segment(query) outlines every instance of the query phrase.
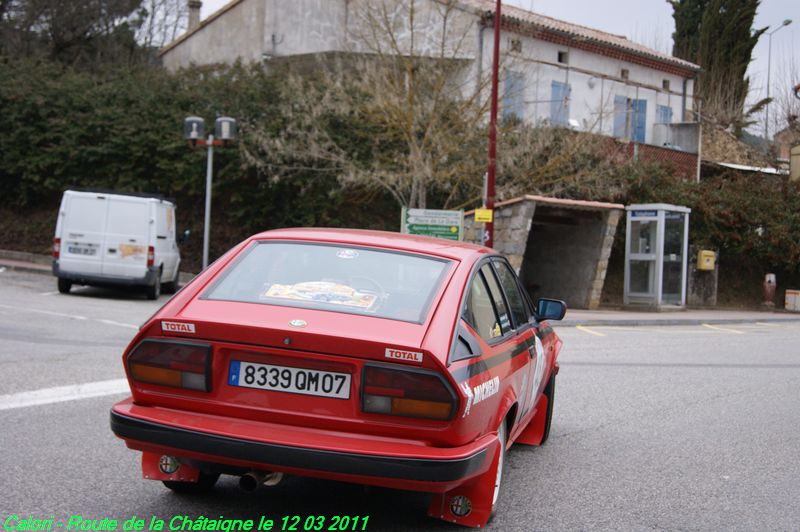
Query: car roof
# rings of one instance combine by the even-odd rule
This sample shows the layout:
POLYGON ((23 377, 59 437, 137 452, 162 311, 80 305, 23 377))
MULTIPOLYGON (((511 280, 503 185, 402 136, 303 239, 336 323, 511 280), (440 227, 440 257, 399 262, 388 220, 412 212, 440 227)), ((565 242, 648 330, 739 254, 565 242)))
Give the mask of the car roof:
POLYGON ((252 240, 299 240, 385 248, 440 256, 467 262, 475 261, 482 257, 496 252, 490 248, 469 243, 424 236, 403 234, 394 232, 356 229, 324 228, 288 228, 267 231, 254 235, 252 240))

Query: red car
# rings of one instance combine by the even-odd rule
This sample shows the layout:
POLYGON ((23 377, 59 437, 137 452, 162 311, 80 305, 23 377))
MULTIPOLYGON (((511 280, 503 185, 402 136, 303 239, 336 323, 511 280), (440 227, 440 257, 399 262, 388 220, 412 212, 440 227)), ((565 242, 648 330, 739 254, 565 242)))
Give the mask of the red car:
POLYGON ((278 483, 284 473, 433 493, 429 515, 468 526, 485 527, 497 500, 506 450, 513 442, 538 446, 547 439, 552 415, 557 359, 562 343, 546 321, 562 319, 566 309, 562 301, 542 299, 535 310, 508 262, 489 248, 437 239, 371 231, 320 229, 288 229, 260 233, 236 246, 190 283, 144 324, 122 357, 133 396, 112 407, 110 428, 132 449, 142 452, 143 477, 158 480, 174 491, 191 492, 210 489, 221 474, 237 475, 244 490, 278 483))

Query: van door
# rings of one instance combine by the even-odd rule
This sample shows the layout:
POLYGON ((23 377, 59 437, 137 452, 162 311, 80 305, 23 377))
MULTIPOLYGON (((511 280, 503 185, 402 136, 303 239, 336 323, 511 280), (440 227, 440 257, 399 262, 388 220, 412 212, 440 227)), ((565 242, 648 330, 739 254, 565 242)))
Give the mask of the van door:
POLYGON ((103 259, 102 272, 105 276, 127 278, 144 278, 147 270, 147 257, 149 241, 148 235, 152 221, 151 202, 140 198, 116 196, 109 200, 105 239, 103 247, 103 259))
POLYGON ((156 204, 156 216, 155 265, 163 264, 163 269, 162 282, 169 282, 172 280, 177 260, 177 250, 175 240, 174 217, 172 206, 162 203, 156 204))
POLYGON ((101 195, 66 193, 62 209, 61 250, 59 260, 59 268, 63 271, 92 275, 101 274, 102 262, 102 253, 107 212, 107 199, 101 195))

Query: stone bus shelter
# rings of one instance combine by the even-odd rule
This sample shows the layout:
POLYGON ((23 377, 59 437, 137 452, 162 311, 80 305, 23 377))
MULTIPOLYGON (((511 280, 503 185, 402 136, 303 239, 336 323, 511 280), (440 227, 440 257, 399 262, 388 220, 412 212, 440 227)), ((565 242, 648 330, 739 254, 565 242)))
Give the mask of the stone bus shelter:
MULTIPOLYGON (((519 275, 531 298, 550 297, 562 299, 572 308, 596 309, 599 305, 617 225, 625 207, 620 204, 554 198, 530 195, 496 203, 494 214, 494 248, 506 256, 519 275)), ((474 221, 474 211, 465 212, 464 228, 466 241, 480 243, 484 225, 474 221)))

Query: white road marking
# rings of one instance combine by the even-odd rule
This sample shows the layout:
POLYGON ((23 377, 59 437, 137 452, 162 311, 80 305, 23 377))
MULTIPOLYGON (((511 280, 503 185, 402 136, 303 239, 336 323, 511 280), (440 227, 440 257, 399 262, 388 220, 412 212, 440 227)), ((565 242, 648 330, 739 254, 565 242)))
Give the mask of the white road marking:
POLYGON ((84 316, 69 314, 37 309, 4 305, 0 304, 0 308, 10 309, 17 311, 24 311, 55 316, 84 321, 94 321, 110 325, 132 329, 139 329, 138 325, 119 322, 104 319, 94 318, 89 318, 84 316))
POLYGON ((0 395, 0 411, 5 410, 58 403, 70 401, 125 393, 129 391, 128 381, 124 379, 111 380, 48 388, 11 394, 0 395))
POLYGON ((729 328, 721 327, 716 326, 704 323, 702 326, 709 329, 716 330, 724 332, 729 332, 737 334, 744 334, 744 332, 739 330, 729 328))
POLYGON ((46 292, 38 294, 41 296, 48 296, 55 295, 59 293, 58 291, 50 291, 52 292, 46 292))
POLYGON ((781 325, 776 323, 760 322, 755 322, 755 324, 760 326, 777 327, 781 327, 781 325))
POLYGON ((96 320, 98 321, 105 324, 117 326, 121 327, 134 329, 138 330, 139 328, 138 326, 131 324, 113 321, 114 320, 99 319, 101 320, 96 320))
POLYGON ((578 324, 575 328, 583 332, 593 335, 601 337, 603 337, 607 336, 606 334, 602 333, 592 330, 587 327, 579 325, 578 324))

